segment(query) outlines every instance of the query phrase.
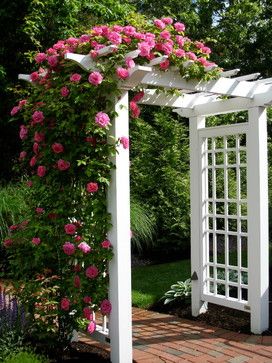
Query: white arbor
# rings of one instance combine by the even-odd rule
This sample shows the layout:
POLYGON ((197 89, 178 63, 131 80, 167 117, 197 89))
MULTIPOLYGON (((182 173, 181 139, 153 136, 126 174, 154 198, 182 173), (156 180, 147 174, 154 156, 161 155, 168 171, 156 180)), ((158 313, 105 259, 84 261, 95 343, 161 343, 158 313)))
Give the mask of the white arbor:
MULTIPOLYGON (((189 118, 190 132, 191 213, 191 258, 192 280, 192 314, 196 316, 206 310, 209 302, 249 312, 251 316, 251 332, 259 334, 268 328, 268 200, 266 108, 272 101, 272 79, 255 80, 260 74, 235 77, 239 70, 234 70, 222 73, 219 79, 207 82, 183 80, 176 69, 161 72, 154 66, 162 61, 161 56, 145 66, 135 66, 130 72, 130 77, 119 85, 123 92, 121 98, 116 102, 115 109, 118 115, 113 122, 110 135, 115 137, 128 136, 129 125, 128 106, 128 91, 141 84, 145 89, 141 103, 147 105, 169 106, 180 115, 189 118), (214 127, 205 127, 205 116, 236 112, 242 110, 248 111, 248 123, 214 127), (180 89, 181 96, 156 92, 157 87, 168 89, 180 89)), ((110 296, 112 307, 108 330, 105 324, 98 328, 104 339, 110 339, 112 362, 127 363, 132 361, 131 286, 129 198, 129 153, 120 147, 114 158, 116 169, 112 170, 112 182, 108 192, 108 209, 112 216, 112 229, 108 234, 114 249, 114 257, 110 266, 110 296)), ((76 62, 86 71, 96 67, 89 56, 67 53, 66 58, 76 62)), ((107 47, 101 50, 101 57, 114 50, 107 47)), ((28 76, 20 74, 19 79, 29 80, 28 76)), ((137 58, 138 52, 131 52, 130 57, 137 58)))

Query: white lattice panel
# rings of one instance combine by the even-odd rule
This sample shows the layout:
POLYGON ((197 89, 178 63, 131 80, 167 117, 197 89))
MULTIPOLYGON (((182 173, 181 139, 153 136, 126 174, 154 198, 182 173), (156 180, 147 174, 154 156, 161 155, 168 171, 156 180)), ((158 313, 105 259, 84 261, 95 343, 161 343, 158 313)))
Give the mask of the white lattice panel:
POLYGON ((233 125, 199 130, 199 134, 202 183, 201 199, 202 207, 202 227, 204 268, 202 280, 203 288, 203 300, 243 310, 248 301, 248 256, 247 201, 247 124, 233 125))

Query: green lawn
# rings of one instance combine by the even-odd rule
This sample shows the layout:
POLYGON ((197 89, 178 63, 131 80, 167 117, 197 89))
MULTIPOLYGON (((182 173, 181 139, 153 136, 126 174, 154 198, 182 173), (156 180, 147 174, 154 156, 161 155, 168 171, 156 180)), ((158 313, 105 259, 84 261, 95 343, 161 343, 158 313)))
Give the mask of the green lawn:
POLYGON ((177 281, 184 281, 190 277, 190 260, 183 260, 180 261, 156 265, 147 266, 141 267, 137 267, 132 269, 132 299, 133 305, 138 307, 147 309, 160 299, 164 294, 169 289, 171 284, 175 283, 177 281))

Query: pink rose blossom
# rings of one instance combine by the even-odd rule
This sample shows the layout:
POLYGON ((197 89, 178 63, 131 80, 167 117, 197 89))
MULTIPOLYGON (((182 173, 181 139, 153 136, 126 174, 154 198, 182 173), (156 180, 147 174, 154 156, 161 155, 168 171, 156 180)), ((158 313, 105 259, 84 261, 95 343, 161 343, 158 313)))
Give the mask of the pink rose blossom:
POLYGON ((135 103, 140 101, 144 96, 144 91, 142 91, 138 92, 132 99, 131 102, 135 102, 135 103))
POLYGON ((166 55, 170 55, 173 50, 173 47, 171 43, 169 42, 162 44, 162 50, 165 54, 166 55))
POLYGON ((91 303, 92 299, 90 296, 85 296, 83 299, 84 303, 88 304, 91 303))
POLYGON ((112 246, 111 245, 110 241, 106 239, 107 240, 104 240, 101 244, 102 247, 106 249, 108 249, 112 246))
POLYGON ((93 193, 98 191, 98 187, 99 188, 97 183, 95 182, 89 182, 88 184, 87 182, 86 189, 88 193, 93 193))
POLYGON ((109 300, 106 299, 102 301, 100 306, 100 310, 102 315, 109 315, 111 312, 112 308, 111 304, 109 300))
POLYGON ((85 319, 90 320, 94 319, 93 318, 92 310, 88 307, 84 307, 83 310, 83 314, 85 318, 85 319))
POLYGON ((68 96, 70 92, 68 87, 64 86, 65 87, 62 87, 60 92, 62 97, 68 97, 68 96))
POLYGON ((160 33, 160 37, 164 39, 170 39, 171 37, 171 35, 169 31, 165 30, 160 33))
POLYGON ((128 138, 124 136, 120 138, 120 142, 122 145, 124 149, 128 149, 129 147, 129 138, 128 138))
POLYGON ((90 252, 91 251, 91 247, 85 242, 81 242, 78 246, 78 247, 82 252, 86 254, 90 252))
POLYGON ((129 72, 126 68, 118 67, 116 71, 116 74, 118 78, 124 80, 129 77, 129 72))
POLYGON ((28 134, 28 130, 26 126, 25 125, 21 125, 20 128, 20 130, 19 135, 21 140, 25 140, 27 138, 28 134))
POLYGON ((42 111, 35 111, 32 116, 32 118, 33 124, 37 124, 42 122, 44 119, 44 115, 42 111))
POLYGON ((123 26, 119 25, 114 25, 112 28, 113 30, 117 32, 121 32, 123 30, 123 26))
POLYGON ((102 83, 103 79, 103 77, 100 72, 94 71, 96 72, 92 72, 89 76, 88 79, 89 83, 90 83, 96 86, 102 83))
POLYGON ((86 34, 84 34, 80 36, 80 41, 81 43, 85 43, 90 41, 91 36, 86 34))
POLYGON ((50 55, 47 59, 48 64, 53 68, 55 68, 57 66, 58 62, 58 56, 54 55, 51 56, 50 55))
POLYGON ((57 51, 53 48, 49 48, 49 50, 48 48, 46 52, 51 55, 56 55, 57 53, 57 51))
POLYGON ((186 55, 189 59, 194 61, 197 60, 197 55, 196 57, 195 53, 191 52, 186 52, 186 55))
POLYGON ((97 276, 99 272, 96 266, 92 265, 93 266, 90 266, 87 268, 85 273, 87 277, 92 279, 96 277, 97 277, 97 276))
POLYGON ((107 35, 108 39, 112 44, 117 45, 121 44, 122 42, 122 38, 120 34, 117 32, 113 31, 111 32, 107 35))
POLYGON ((35 59, 36 63, 41 63, 47 59, 47 55, 44 53, 38 53, 37 55, 36 53, 35 59))
POLYGON ((135 67, 135 63, 133 59, 130 57, 129 57, 125 59, 125 63, 128 68, 132 68, 135 67))
POLYGON ((19 160, 24 160, 25 159, 27 155, 26 151, 21 151, 19 156, 19 160))
POLYGON ((78 39, 74 37, 69 37, 71 38, 66 39, 67 44, 71 45, 72 46, 77 46, 79 41, 78 39))
POLYGON ((30 78, 32 82, 37 82, 39 79, 39 73, 37 72, 33 72, 30 74, 30 78))
POLYGON ((144 57, 149 56, 151 49, 151 47, 149 43, 145 42, 141 42, 139 43, 138 44, 138 48, 140 51, 139 55, 144 57))
POLYGON ((136 31, 135 27, 128 25, 129 26, 125 26, 123 29, 124 34, 128 36, 132 36, 134 35, 136 31))
POLYGON ((69 169, 70 167, 70 162, 62 159, 59 159, 57 162, 57 168, 61 171, 65 171, 69 169))
POLYGON ((33 182, 30 180, 31 181, 27 181, 26 184, 28 187, 32 187, 33 186, 33 182))
POLYGON ((175 54, 178 58, 185 57, 185 51, 182 49, 178 49, 176 50, 175 50, 174 54, 175 52, 175 54))
POLYGON ((206 60, 208 59, 201 57, 196 60, 204 66, 204 67, 209 65, 209 61, 206 60))
POLYGON ((177 35, 176 38, 176 40, 179 46, 182 47, 184 46, 185 42, 185 38, 183 36, 177 35))
POLYGON ((82 238, 81 236, 75 236, 75 239, 74 237, 75 242, 79 242, 83 239, 82 238))
POLYGON ((39 245, 41 243, 41 239, 39 237, 35 237, 32 239, 32 243, 35 245, 39 245))
POLYGON ((110 123, 110 119, 108 115, 107 114, 102 112, 98 112, 95 117, 95 123, 100 127, 105 128, 110 123))
POLYGON ((160 29, 162 30, 166 27, 165 23, 161 20, 157 19, 154 20, 154 25, 160 29))
POLYGON ((170 63, 168 59, 166 59, 166 60, 160 63, 160 69, 165 70, 167 70, 169 67, 170 63))
POLYGON ((171 25, 173 23, 173 19, 169 17, 165 17, 161 19, 166 25, 171 25))
POLYGON ((39 152, 39 144, 35 142, 33 145, 33 152, 36 154, 40 153, 39 152))
POLYGON ((13 116, 19 112, 21 108, 18 106, 14 106, 10 112, 10 115, 13 116))
POLYGON ((85 141, 86 139, 86 142, 90 143, 94 146, 96 146, 96 144, 97 142, 95 137, 86 137, 85 141))
POLYGON ((18 225, 11 225, 10 227, 9 225, 9 230, 12 231, 14 231, 18 229, 18 225))
POLYGON ((64 226, 65 232, 66 234, 71 235, 75 234, 76 230, 76 226, 73 224, 67 224, 64 226))
POLYGON ((35 210, 36 213, 39 214, 43 214, 45 210, 43 209, 45 208, 37 207, 35 210))
POLYGON ((74 83, 76 83, 80 82, 81 78, 81 75, 76 73, 72 74, 70 77, 70 81, 74 83))
POLYGON ((59 154, 57 153, 62 153, 64 150, 64 148, 62 144, 58 143, 53 143, 51 147, 54 153, 59 154))
POLYGON ((46 173, 46 167, 44 166, 38 166, 37 171, 37 175, 40 177, 44 177, 46 173))
POLYGON ((202 53, 206 54, 210 54, 211 53, 211 49, 208 47, 205 46, 201 48, 202 53))
POLYGON ((69 311, 70 305, 70 300, 67 298, 62 298, 61 301, 61 309, 65 311, 69 311))
POLYGON ((11 239, 5 239, 3 242, 3 243, 6 248, 10 247, 13 243, 13 240, 11 239))
POLYGON ((56 44, 53 45, 53 49, 58 50, 56 51, 61 50, 65 49, 65 42, 63 40, 59 40, 56 44))
POLYGON ((35 132, 34 137, 34 141, 38 143, 43 142, 45 138, 45 134, 43 133, 35 132))
POLYGON ((96 329, 96 325, 95 321, 92 321, 88 324, 87 329, 88 333, 92 334, 96 329))
POLYGON ((65 242, 63 246, 63 251, 65 254, 70 256, 70 255, 74 254, 75 250, 75 248, 74 244, 73 244, 69 242, 65 242))
POLYGON ((177 21, 174 25, 175 30, 178 32, 184 32, 185 30, 185 25, 182 23, 178 22, 177 21))
POLYGON ((136 102, 131 101, 130 104, 130 109, 132 113, 132 118, 136 118, 139 117, 140 113, 140 110, 137 104, 136 103, 136 102))
POLYGON ((80 288, 81 284, 81 281, 79 276, 77 274, 74 278, 74 287, 76 288, 80 288))
POLYGON ((29 164, 30 164, 31 167, 34 167, 37 161, 37 160, 36 156, 33 156, 30 160, 29 164))

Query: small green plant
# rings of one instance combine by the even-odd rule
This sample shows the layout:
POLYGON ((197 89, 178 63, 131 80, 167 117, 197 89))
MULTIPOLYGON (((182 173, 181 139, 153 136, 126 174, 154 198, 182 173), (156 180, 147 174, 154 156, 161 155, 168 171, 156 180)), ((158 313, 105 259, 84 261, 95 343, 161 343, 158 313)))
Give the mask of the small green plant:
POLYGON ((164 300, 164 304, 167 304, 171 302, 188 302, 191 296, 191 279, 188 279, 184 281, 177 281, 177 283, 172 285, 170 290, 166 292, 162 298, 164 300))
POLYGON ((50 362, 44 357, 35 353, 30 350, 26 350, 28 351, 24 351, 18 352, 9 356, 5 359, 3 363, 46 363, 50 362))

